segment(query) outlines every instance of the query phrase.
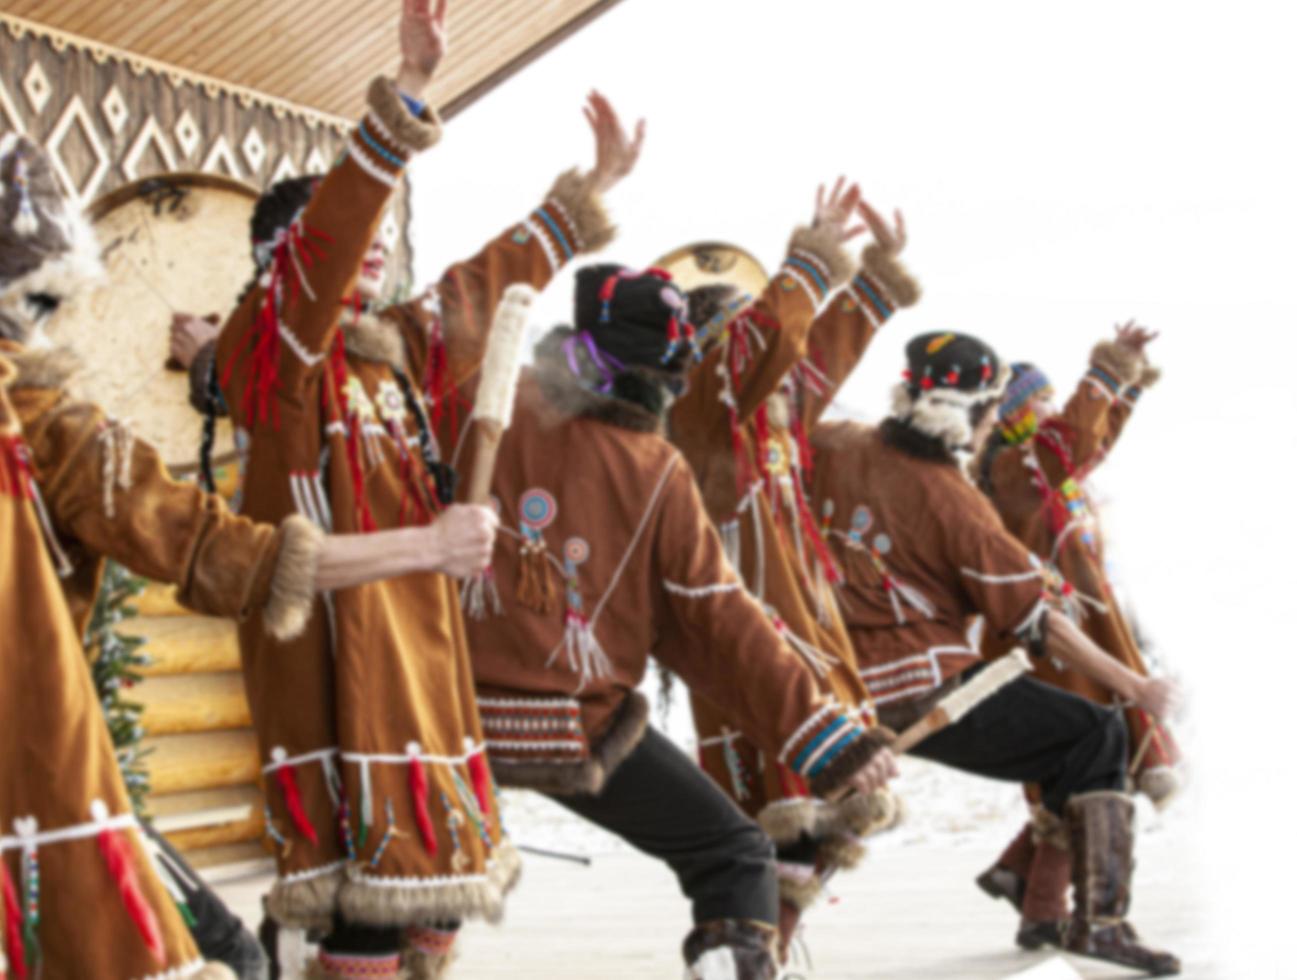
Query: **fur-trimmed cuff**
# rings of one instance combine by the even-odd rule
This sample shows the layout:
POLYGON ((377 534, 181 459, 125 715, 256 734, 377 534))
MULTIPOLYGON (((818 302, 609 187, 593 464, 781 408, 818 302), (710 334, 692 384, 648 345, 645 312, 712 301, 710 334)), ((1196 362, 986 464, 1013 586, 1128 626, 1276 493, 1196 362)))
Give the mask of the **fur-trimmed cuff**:
POLYGON ((882 749, 891 744, 896 736, 888 729, 880 726, 861 733, 853 742, 845 747, 824 766, 809 779, 809 787, 816 796, 827 796, 844 787, 852 776, 864 766, 882 749))
POLYGON ((1162 372, 1160 368, 1146 363, 1143 369, 1134 383, 1135 386, 1142 390, 1146 390, 1160 381, 1162 372))
POLYGON ((896 307, 909 307, 915 305, 921 297, 921 287, 901 261, 897 257, 876 243, 872 243, 863 250, 861 262, 863 269, 885 289, 896 307))
POLYGON ((1091 367, 1099 370, 1110 376, 1116 383, 1117 390, 1136 382, 1147 365, 1142 354, 1121 343, 1109 340, 1097 343, 1092 351, 1090 361, 1091 367))
POLYGON ((432 109, 426 107, 420 117, 415 117, 404 102, 393 80, 381 76, 372 79, 367 95, 367 104, 382 125, 386 127, 391 138, 400 145, 397 149, 406 151, 406 156, 431 148, 440 140, 442 132, 440 120, 432 109))
POLYGON ((1066 824, 1064 820, 1042 806, 1038 805, 1032 807, 1031 822, 1032 841, 1038 845, 1047 844, 1063 850, 1070 850, 1070 844, 1066 824))
POLYGON ((796 229, 790 239, 787 256, 779 273, 789 277, 806 289, 817 305, 836 289, 848 281, 854 270, 854 263, 838 238, 837 232, 822 228, 804 226, 796 229))
POLYGON ((578 169, 574 168, 559 174, 547 195, 547 203, 555 206, 574 234, 576 251, 581 252, 592 252, 600 250, 612 241, 616 233, 616 228, 609 216, 601 194, 593 188, 578 169))
POLYGON ((311 615, 316 591, 315 586, 319 562, 325 536, 317 526, 299 514, 286 518, 280 528, 277 564, 271 581, 269 598, 263 610, 263 619, 267 631, 277 640, 284 642, 294 639, 302 633, 311 615))

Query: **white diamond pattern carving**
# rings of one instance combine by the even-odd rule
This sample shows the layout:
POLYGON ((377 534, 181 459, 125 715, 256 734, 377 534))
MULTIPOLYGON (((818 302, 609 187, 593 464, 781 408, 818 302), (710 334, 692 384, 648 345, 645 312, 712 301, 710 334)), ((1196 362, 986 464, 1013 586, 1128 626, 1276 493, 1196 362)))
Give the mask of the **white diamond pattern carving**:
POLYGON ((162 158, 168 171, 176 169, 176 163, 173 151, 162 130, 154 117, 149 115, 121 162, 122 173, 131 181, 139 178, 138 168, 145 152, 151 145, 155 147, 162 158))
POLYGON ((220 136, 211 147, 201 166, 202 172, 213 173, 221 173, 223 169, 226 174, 237 179, 242 179, 242 174, 237 160, 224 136, 220 136))
POLYGON ((318 147, 314 147, 305 162, 305 172, 309 174, 324 174, 329 168, 328 164, 318 147))
POLYGON ((23 81, 22 86, 32 108, 37 116, 41 113, 52 95, 52 90, 47 76, 39 62, 34 61, 23 81))
POLYGON ((20 134, 26 133, 17 108, 2 81, 0 81, 0 110, 7 129, 20 134))
POLYGON ((45 146, 50 158, 52 166, 67 192, 79 205, 84 206, 93 198, 100 184, 108 172, 111 158, 101 141, 92 119, 79 96, 73 96, 50 133, 45 146), (85 179, 82 186, 78 187, 62 156, 62 144, 74 125, 78 125, 95 157, 95 165, 85 179))
POLYGON ((183 157, 187 158, 193 155, 201 141, 201 133, 190 111, 186 109, 178 119, 172 131, 175 137, 183 157))
POLYGON ((99 105, 111 132, 115 135, 119 133, 129 120, 130 113, 126 103, 118 87, 114 85, 99 105))
POLYGON ((272 184, 298 176, 298 170, 291 157, 286 153, 276 167, 271 177, 272 184))
POLYGON ((248 132, 243 141, 241 148, 244 159, 247 163, 251 172, 255 175, 260 169, 265 160, 267 153, 266 147, 258 131, 254 125, 248 132))

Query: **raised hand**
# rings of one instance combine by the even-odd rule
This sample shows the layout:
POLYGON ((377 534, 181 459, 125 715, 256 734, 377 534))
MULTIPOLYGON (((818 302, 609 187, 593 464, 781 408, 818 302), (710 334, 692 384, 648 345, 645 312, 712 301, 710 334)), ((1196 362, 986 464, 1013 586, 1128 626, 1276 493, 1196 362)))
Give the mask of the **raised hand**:
POLYGON ((1117 342, 1131 349, 1137 353, 1143 353, 1146 346, 1159 336, 1159 332, 1137 325, 1133 319, 1116 327, 1117 342))
POLYGON ((895 225, 890 227, 886 220, 866 201, 862 199, 858 206, 858 212, 865 221, 874 240, 890 255, 898 255, 904 248, 907 242, 907 232, 903 215, 899 209, 894 211, 895 225))
POLYGON ((432 11, 432 0, 402 0, 403 7, 399 30, 400 46, 402 59, 396 80, 398 88, 407 95, 419 98, 427 88, 448 47, 447 16, 448 0, 436 0, 436 9, 432 11))
POLYGON ((831 192, 826 197, 824 185, 820 185, 817 190, 815 214, 813 221, 813 227, 827 229, 832 232, 841 244, 864 233, 867 227, 863 224, 848 228, 852 216, 856 214, 861 201, 861 191, 856 183, 846 187, 846 177, 839 177, 831 192))
POLYGON ((634 168, 641 152, 647 126, 642 118, 636 125, 634 137, 629 138, 610 102, 599 92, 591 91, 583 112, 592 129, 596 143, 596 163, 587 178, 598 192, 605 193, 627 176, 634 168))

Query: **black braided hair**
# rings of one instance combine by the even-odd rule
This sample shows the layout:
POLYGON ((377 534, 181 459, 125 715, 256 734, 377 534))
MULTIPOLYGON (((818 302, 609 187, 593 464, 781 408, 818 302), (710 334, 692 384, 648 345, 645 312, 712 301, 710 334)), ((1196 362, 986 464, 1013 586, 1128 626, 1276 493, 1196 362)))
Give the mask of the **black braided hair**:
POLYGON ((435 482, 439 502, 445 507, 453 502, 459 477, 454 468, 439 458, 437 445, 433 437, 429 423, 414 387, 404 372, 392 367, 392 372, 402 392, 408 412, 414 417, 418 431, 420 454, 426 470, 435 482))

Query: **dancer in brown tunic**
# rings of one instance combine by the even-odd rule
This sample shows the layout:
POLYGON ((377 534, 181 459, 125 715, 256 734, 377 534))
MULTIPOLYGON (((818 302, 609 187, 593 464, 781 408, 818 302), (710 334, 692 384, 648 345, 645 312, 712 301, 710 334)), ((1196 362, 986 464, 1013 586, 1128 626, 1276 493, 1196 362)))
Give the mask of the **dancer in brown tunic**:
MULTIPOLYGON (((1157 380, 1158 372, 1146 362, 1145 347, 1154 336, 1131 324, 1119 329, 1116 340, 1098 343, 1091 354, 1089 369, 1061 412, 1051 408, 1053 390, 1044 374, 1032 364, 1017 364, 998 412, 998 427, 973 465, 979 483, 1012 533, 1062 578, 1069 595, 1069 606, 1081 629, 1103 650, 1138 674, 1148 674, 1140 649, 1107 580, 1101 528, 1084 483, 1115 442, 1142 390, 1157 380)), ((977 882, 988 894, 1009 900, 1022 914, 1018 942, 1029 948, 1059 941, 1067 914, 1066 892, 1070 865, 1066 840, 1048 811, 1034 804, 1032 820, 977 882)), ((1162 806, 1175 791, 1178 750, 1167 728, 1136 705, 1124 709, 1129 733, 1130 771, 1136 787, 1162 806)), ((1047 660, 1036 667, 1040 679, 1105 705, 1118 703, 1113 692, 1079 672, 1047 660)), ((1004 647, 987 638, 986 655, 997 656, 1004 647)))
MULTIPOLYGON (((696 473, 706 506, 749 590, 815 673, 825 693, 873 725, 873 712, 831 590, 839 572, 824 543, 803 491, 813 464, 807 436, 880 327, 900 308, 917 303, 920 290, 898 258, 907 240, 899 214, 895 230, 840 181, 827 198, 821 193, 813 226, 795 231, 785 262, 757 303, 722 286, 702 286, 690 295, 706 354, 690 373, 688 390, 671 409, 668 432, 696 473), (847 222, 859 212, 875 238, 854 267, 843 251, 847 222)), ((857 863, 863 851, 858 837, 885 817, 883 796, 828 802, 809 794, 799 777, 747 738, 733 717, 696 689, 691 698, 702 766, 726 792, 770 834, 780 851, 781 924, 785 945, 829 874, 857 863)))
POLYGON ((646 703, 636 691, 652 653, 729 716, 755 744, 819 795, 854 786, 868 793, 892 768, 881 739, 820 689, 815 673, 788 646, 729 564, 685 461, 660 435, 671 392, 691 363, 690 335, 684 296, 661 274, 598 264, 577 275, 574 327, 553 330, 536 348, 536 365, 524 375, 512 421, 503 441, 492 487, 501 513, 502 538, 490 576, 469 591, 469 633, 483 723, 494 771, 502 783, 536 789, 671 865, 692 902, 696 927, 684 943, 691 977, 774 977, 775 874, 768 841, 683 754, 646 725, 646 703))
MULTIPOLYGON (((1017 641, 1036 655, 1058 658, 1159 716, 1167 714, 1175 699, 1174 685, 1137 674, 1099 650, 1058 608, 1061 599, 1045 566, 1007 531, 992 507, 961 471, 954 453, 979 446, 987 436, 1005 382, 994 351, 975 338, 948 332, 916 336, 907 347, 908 370, 895 392, 893 415, 877 428, 850 423, 823 423, 812 436, 818 456, 814 487, 817 508, 829 519, 832 544, 844 567, 843 609, 861 667, 885 725, 905 729, 981 666, 982 656, 966 639, 967 620, 981 614, 988 632, 1003 642, 1017 641)), ((1028 677, 1011 683, 959 721, 918 743, 914 753, 976 774, 1041 785, 1042 805, 1065 823, 1073 851, 1076 907, 1063 948, 1162 975, 1179 972, 1176 957, 1144 947, 1126 920, 1133 866, 1133 807, 1125 792, 1125 728, 1121 714, 1028 677)))

